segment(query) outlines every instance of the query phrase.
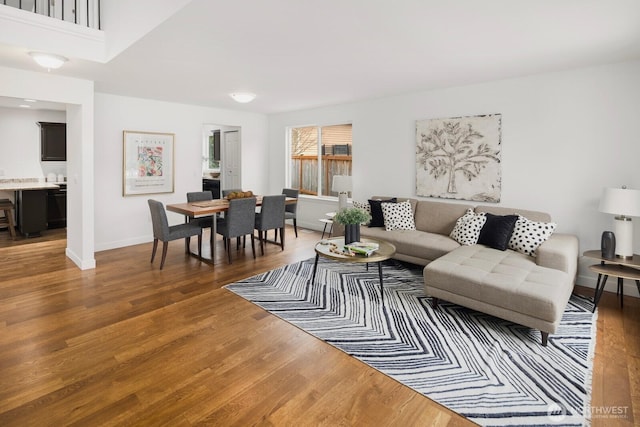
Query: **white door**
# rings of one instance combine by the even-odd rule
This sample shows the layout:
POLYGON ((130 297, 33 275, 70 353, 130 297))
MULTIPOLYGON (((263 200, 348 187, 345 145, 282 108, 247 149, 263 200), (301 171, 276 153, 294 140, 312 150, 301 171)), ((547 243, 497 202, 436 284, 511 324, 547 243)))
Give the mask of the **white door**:
POLYGON ((222 165, 224 176, 224 189, 242 189, 241 178, 241 148, 239 131, 235 130, 233 131, 224 131, 224 145, 222 165))

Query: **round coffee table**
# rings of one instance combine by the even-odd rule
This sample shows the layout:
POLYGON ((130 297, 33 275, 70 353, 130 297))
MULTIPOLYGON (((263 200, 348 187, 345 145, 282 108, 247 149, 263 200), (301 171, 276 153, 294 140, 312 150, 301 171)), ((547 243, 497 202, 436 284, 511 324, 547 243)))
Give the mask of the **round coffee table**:
POLYGON ((377 243, 380 247, 368 256, 362 255, 349 255, 333 252, 329 249, 334 245, 341 249, 344 245, 344 237, 335 238, 322 240, 316 244, 315 249, 316 254, 311 282, 312 285, 315 281, 316 272, 318 261, 320 256, 337 262, 358 263, 363 263, 367 264, 367 269, 369 263, 377 263, 382 302, 384 306, 383 280, 381 263, 386 260, 390 259, 395 254, 396 250, 394 245, 386 241, 368 238, 361 238, 360 241, 364 243, 377 243))

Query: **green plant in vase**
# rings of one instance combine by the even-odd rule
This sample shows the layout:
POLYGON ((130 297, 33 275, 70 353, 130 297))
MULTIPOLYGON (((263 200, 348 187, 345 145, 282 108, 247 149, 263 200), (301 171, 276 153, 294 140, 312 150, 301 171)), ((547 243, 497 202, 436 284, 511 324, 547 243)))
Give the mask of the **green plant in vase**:
POLYGON ((360 225, 369 222, 371 219, 371 215, 363 209, 357 208, 347 208, 339 211, 333 218, 334 222, 338 223, 343 225, 345 230, 345 245, 360 240, 360 225))

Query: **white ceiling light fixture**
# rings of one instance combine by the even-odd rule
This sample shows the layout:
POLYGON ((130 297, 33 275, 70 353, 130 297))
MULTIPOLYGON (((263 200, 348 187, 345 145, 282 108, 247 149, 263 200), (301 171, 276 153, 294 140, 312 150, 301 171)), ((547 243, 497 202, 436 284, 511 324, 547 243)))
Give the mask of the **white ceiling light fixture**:
POLYGON ((248 103, 255 99, 256 95, 256 94, 248 92, 236 92, 230 94, 231 98, 233 98, 236 102, 243 103, 248 103))
POLYGON ((48 69, 46 70, 56 69, 62 66, 68 59, 62 56, 58 55, 41 52, 29 52, 29 55, 41 66, 48 69))

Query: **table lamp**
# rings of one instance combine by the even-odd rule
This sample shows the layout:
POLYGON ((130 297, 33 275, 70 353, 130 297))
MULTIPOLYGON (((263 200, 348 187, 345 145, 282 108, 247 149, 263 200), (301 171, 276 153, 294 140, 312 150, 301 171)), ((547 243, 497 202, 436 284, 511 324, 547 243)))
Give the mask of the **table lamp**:
POLYGON ((343 175, 334 175, 332 183, 332 191, 337 192, 338 194, 338 211, 345 209, 347 206, 347 193, 351 191, 352 187, 352 183, 351 176, 343 175))
POLYGON ((599 207, 599 211, 616 215, 614 219, 614 230, 616 246, 615 253, 616 257, 626 259, 633 258, 633 225, 631 217, 636 216, 640 216, 640 191, 629 189, 624 186, 621 188, 604 188, 599 207))

